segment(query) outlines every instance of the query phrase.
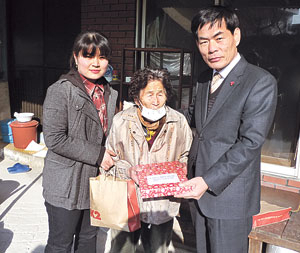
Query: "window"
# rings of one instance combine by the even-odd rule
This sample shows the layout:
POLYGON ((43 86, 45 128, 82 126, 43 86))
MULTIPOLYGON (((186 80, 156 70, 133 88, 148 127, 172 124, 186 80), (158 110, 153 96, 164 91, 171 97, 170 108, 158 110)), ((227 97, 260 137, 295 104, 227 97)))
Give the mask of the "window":
POLYGON ((264 7, 247 9, 241 7, 239 10, 240 16, 243 17, 241 26, 243 35, 240 51, 245 55, 246 59, 256 65, 260 66, 273 74, 278 82, 278 103, 275 117, 273 125, 262 151, 262 161, 290 167, 295 167, 296 163, 296 149, 299 135, 300 101, 300 20, 299 9, 295 8, 288 9, 273 7, 264 7))

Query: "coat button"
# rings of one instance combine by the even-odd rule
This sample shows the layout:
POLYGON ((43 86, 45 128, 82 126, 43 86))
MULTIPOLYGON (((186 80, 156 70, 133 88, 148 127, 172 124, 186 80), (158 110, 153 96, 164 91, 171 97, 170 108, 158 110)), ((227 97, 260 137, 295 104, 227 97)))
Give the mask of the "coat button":
POLYGON ((202 134, 199 136, 199 141, 204 141, 204 138, 202 134))

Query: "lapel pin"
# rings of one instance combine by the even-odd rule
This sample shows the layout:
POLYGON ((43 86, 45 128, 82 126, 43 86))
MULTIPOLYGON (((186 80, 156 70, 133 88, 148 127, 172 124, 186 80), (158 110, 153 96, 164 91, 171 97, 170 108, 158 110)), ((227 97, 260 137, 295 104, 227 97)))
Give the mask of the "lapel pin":
POLYGON ((231 83, 230 81, 230 86, 233 86, 234 84, 233 80, 231 83))

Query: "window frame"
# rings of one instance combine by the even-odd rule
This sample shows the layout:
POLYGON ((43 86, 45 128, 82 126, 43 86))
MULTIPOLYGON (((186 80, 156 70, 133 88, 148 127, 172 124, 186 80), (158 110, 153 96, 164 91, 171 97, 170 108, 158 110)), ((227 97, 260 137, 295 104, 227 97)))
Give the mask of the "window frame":
POLYGON ((261 170, 263 173, 267 173, 280 176, 286 176, 297 179, 300 179, 300 158, 299 160, 300 154, 299 144, 300 142, 300 131, 296 149, 296 162, 295 166, 291 167, 287 166, 279 165, 272 163, 261 162, 261 170))

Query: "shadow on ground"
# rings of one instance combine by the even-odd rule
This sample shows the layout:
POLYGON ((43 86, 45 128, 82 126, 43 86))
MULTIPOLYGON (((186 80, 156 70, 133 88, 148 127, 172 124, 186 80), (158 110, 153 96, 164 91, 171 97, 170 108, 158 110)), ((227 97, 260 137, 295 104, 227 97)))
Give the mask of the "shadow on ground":
POLYGON ((21 188, 17 190, 15 190, 19 187, 20 183, 16 181, 10 180, 4 180, 0 179, 0 204, 1 204, 7 199, 14 194, 20 190, 21 188))
POLYGON ((1 233, 0 240, 0 249, 4 251, 2 252, 6 252, 7 249, 10 245, 12 241, 13 236, 13 232, 9 230, 4 228, 4 223, 2 220, 0 223, 0 235, 1 233))

